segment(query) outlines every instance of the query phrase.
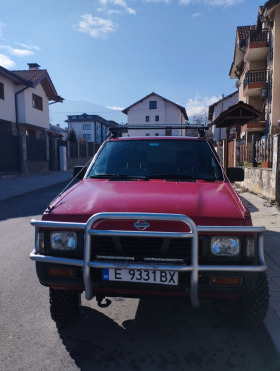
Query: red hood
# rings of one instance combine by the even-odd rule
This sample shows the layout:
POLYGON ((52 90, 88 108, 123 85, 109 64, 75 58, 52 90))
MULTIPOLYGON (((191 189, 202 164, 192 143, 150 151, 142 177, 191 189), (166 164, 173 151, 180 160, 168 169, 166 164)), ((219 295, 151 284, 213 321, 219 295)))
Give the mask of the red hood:
POLYGON ((240 226, 247 225, 251 225, 251 220, 248 211, 236 194, 229 183, 200 181, 194 182, 178 182, 162 180, 117 181, 90 179, 84 179, 67 191, 50 205, 50 211, 46 211, 43 216, 44 220, 79 222, 86 222, 90 216, 97 213, 104 212, 127 212, 160 213, 183 214, 192 218, 197 225, 236 225, 240 226))

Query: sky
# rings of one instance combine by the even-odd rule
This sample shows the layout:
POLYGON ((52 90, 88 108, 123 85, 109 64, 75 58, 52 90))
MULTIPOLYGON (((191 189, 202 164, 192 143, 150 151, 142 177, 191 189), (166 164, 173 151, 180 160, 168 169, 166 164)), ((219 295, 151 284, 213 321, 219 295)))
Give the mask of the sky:
MULTIPOLYGON (((74 112, 75 105, 69 102, 89 102, 99 106, 117 110, 124 109, 152 92, 156 93, 186 108, 189 117, 206 111, 210 104, 235 91, 235 80, 229 78, 229 72, 233 58, 236 27, 256 24, 258 6, 265 4, 256 0, 59 0, 0 0, 0 65, 10 70, 19 70, 28 69, 27 63, 39 63, 41 69, 47 69, 58 94, 64 98, 66 104, 55 103, 55 110, 64 116, 82 112, 74 112)), ((97 112, 85 112, 103 115, 101 110, 97 112)))

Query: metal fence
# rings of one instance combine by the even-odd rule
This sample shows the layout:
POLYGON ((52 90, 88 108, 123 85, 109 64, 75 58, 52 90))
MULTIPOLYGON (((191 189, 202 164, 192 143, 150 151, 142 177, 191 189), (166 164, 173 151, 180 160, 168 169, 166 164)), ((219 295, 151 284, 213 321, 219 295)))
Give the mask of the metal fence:
POLYGON ((15 173, 20 171, 20 137, 11 135, 1 134, 0 139, 0 173, 15 173))
POLYGON ((268 135, 256 142, 256 160, 258 163, 262 163, 264 162, 270 164, 272 164, 273 158, 273 137, 270 135, 268 135))
POLYGON ((47 160, 47 155, 46 140, 44 139, 37 139, 33 137, 28 136, 27 135, 26 140, 27 160, 32 161, 43 161, 47 160))

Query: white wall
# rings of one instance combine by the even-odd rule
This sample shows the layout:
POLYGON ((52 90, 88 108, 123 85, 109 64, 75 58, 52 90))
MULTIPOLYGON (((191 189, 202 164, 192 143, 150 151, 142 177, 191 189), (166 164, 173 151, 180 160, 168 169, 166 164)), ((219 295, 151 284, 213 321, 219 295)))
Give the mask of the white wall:
MULTIPOLYGON (((49 130, 49 101, 41 84, 38 84, 36 88, 29 88, 24 91, 25 92, 18 94, 22 96, 24 93, 24 97, 25 101, 24 104, 25 112, 25 116, 23 111, 20 112, 19 117, 19 122, 26 123, 41 127, 49 130), (42 98, 43 102, 43 110, 33 108, 32 99, 32 94, 34 94, 42 98)), ((19 105, 20 108, 24 106, 19 105)))
MULTIPOLYGON (((137 104, 130 108, 127 113, 128 119, 128 125, 152 125, 150 126, 173 124, 173 125, 184 124, 185 120, 184 116, 179 108, 175 105, 167 101, 156 95, 154 96, 150 96, 145 99, 137 104), (149 101, 157 101, 157 109, 149 109, 149 101), (146 116, 149 116, 149 122, 146 121, 146 116), (159 121, 156 121, 156 116, 159 116, 159 121)), ((124 134, 124 136, 145 136, 149 133, 151 137, 157 134, 160 136, 165 136, 165 129, 159 129, 138 129, 137 130, 129 129, 128 134, 124 134)), ((172 135, 175 136, 183 135, 185 133, 181 133, 181 130, 173 129, 172 131, 172 135)))
POLYGON ((107 136, 107 126, 99 122, 94 120, 92 121, 86 120, 88 121, 78 121, 70 122, 68 125, 69 131, 70 131, 72 127, 76 134, 78 140, 79 139, 83 139, 83 135, 85 134, 89 134, 91 135, 91 139, 87 139, 88 142, 94 142, 101 143, 102 141, 102 134, 103 136, 103 140, 105 140, 107 136), (84 124, 88 124, 92 126, 90 130, 84 130, 83 127, 84 124), (95 124, 96 126, 96 138, 95 135, 95 124))
POLYGON ((12 82, 8 79, 0 75, 0 82, 4 84, 4 100, 0 99, 0 119, 2 120, 14 122, 16 121, 15 108, 15 91, 13 82, 12 82))
MULTIPOLYGON (((221 101, 217 103, 214 107, 213 116, 212 120, 214 121, 221 113, 231 106, 239 102, 239 94, 237 91, 236 93, 228 97, 226 97, 221 101)), ((224 140, 226 137, 226 132, 225 128, 218 128, 214 125, 212 128, 213 135, 213 139, 219 139, 224 140)))

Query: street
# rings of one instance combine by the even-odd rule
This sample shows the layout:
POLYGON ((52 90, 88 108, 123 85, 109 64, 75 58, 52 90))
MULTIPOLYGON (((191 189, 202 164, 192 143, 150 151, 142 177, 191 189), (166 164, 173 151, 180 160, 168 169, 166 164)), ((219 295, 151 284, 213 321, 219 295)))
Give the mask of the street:
POLYGON ((40 285, 36 275, 35 264, 28 258, 34 244, 34 229, 29 223, 31 218, 40 218, 45 207, 64 186, 59 185, 0 202, 0 229, 1 237, 0 281, 1 285, 0 296, 0 370, 6 371, 29 370, 151 370, 191 370, 216 371, 220 370, 275 371, 280 369, 279 357, 264 325, 254 329, 244 329, 235 324, 226 323, 217 313, 211 301, 202 302, 199 309, 194 309, 186 302, 182 301, 143 299, 126 299, 118 298, 112 299, 112 305, 107 308, 99 308, 95 300, 88 302, 83 297, 81 316, 77 324, 62 330, 57 329, 49 314, 48 289, 40 285))

